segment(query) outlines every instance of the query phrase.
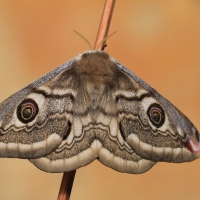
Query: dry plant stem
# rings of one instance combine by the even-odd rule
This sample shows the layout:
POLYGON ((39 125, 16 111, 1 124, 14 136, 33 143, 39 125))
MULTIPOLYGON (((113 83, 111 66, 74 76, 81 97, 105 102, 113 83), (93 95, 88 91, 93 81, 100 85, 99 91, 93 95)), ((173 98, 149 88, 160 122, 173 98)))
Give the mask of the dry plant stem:
POLYGON ((60 188, 59 194, 57 200, 69 200, 70 198, 70 196, 72 188, 75 175, 76 171, 77 170, 72 171, 63 173, 63 176, 60 188))
POLYGON ((97 34, 96 41, 94 47, 95 50, 99 50, 103 50, 106 45, 106 41, 99 46, 99 48, 98 46, 99 44, 108 34, 110 24, 114 7, 116 0, 106 0, 104 7, 104 9, 102 15, 101 21, 99 27, 98 33, 97 34), (98 49, 96 48, 98 47, 98 49))
MULTIPOLYGON (((99 28, 94 48, 95 50, 98 47, 98 49, 102 50, 106 45, 105 41, 101 46, 100 44, 99 48, 98 45, 105 37, 107 37, 111 20, 114 7, 116 0, 106 0, 99 28)), ((72 188, 76 170, 68 172, 64 172, 61 184, 60 189, 57 200, 69 200, 72 188)))

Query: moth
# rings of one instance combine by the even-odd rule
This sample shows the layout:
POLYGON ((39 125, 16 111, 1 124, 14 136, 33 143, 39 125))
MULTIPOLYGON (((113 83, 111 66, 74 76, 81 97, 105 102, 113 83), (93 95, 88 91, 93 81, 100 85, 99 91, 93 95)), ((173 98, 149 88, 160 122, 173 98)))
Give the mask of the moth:
POLYGON ((185 116, 167 100, 146 83, 126 68, 113 58, 103 51, 92 50, 79 55, 54 70, 16 93, 0 104, 0 157, 4 157, 28 159, 37 167, 42 170, 48 172, 59 172, 70 171, 86 165, 97 159, 102 163, 107 166, 121 172, 132 173, 144 173, 152 167, 159 161, 168 162, 184 162, 191 161, 199 157, 200 147, 198 131, 186 116, 185 116))

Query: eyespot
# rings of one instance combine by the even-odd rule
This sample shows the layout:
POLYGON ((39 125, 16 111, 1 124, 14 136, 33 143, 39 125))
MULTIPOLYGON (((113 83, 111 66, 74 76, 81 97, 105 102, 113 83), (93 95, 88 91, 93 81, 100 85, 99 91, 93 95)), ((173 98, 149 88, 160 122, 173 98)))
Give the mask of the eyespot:
POLYGON ((18 107, 17 110, 17 116, 19 120, 23 123, 25 123, 25 124, 30 122, 34 120, 38 112, 38 106, 34 100, 30 99, 25 99, 25 101, 24 99, 18 107))
POLYGON ((164 124, 165 120, 165 113, 163 109, 159 104, 155 103, 154 103, 150 105, 147 111, 147 114, 152 124, 158 128, 162 126, 164 124))

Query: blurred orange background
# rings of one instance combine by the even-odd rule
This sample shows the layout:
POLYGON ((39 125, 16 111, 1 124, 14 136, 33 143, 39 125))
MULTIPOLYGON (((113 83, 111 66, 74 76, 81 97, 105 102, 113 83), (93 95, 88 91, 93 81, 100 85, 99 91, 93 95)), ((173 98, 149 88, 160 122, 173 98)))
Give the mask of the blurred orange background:
MULTIPOLYGON (((107 41, 108 46, 105 50, 112 56, 152 86, 190 118, 200 131, 200 91, 199 87, 200 83, 200 2, 193 0, 170 0, 166 1, 146 0, 131 0, 121 1, 116 1, 110 32, 119 31, 107 41)), ((2 101, 25 86, 71 58, 88 50, 88 46, 71 30, 75 30, 83 34, 93 45, 95 40, 104 3, 104 0, 93 1, 89 0, 80 1, 76 0, 71 1, 63 0, 56 1, 50 0, 36 0, 32 1, 22 0, 0 0, 0 101, 2 101)), ((102 199, 107 200, 113 199, 118 200, 125 199, 144 200, 142 199, 155 200, 159 199, 166 200, 176 199, 187 200, 200 200, 200 190, 199 183, 200 175, 199 171, 200 165, 200 159, 190 163, 177 164, 167 163, 159 163, 146 173, 139 175, 123 174, 108 168, 96 161, 85 167, 78 169, 76 175, 71 197, 71 200, 98 200, 102 199)), ((26 160, 0 158, 0 199, 7 200, 20 200, 24 199, 35 200, 55 200, 59 190, 62 174, 53 174, 42 172, 26 160)))

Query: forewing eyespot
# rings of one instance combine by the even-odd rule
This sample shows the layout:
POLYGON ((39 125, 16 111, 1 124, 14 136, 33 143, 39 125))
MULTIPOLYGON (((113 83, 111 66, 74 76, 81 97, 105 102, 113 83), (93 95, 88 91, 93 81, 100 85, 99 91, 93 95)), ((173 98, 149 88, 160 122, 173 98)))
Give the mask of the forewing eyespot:
POLYGON ((147 116, 148 114, 149 119, 154 126, 158 128, 162 126, 164 124, 165 120, 165 113, 163 109, 159 104, 155 103, 154 103, 150 105, 147 111, 147 116))
POLYGON ((17 116, 19 120, 23 123, 25 123, 25 124, 30 122, 34 120, 37 114, 39 109, 38 110, 38 106, 37 104, 34 100, 30 99, 25 99, 25 101, 24 99, 18 107, 17 110, 17 116))

